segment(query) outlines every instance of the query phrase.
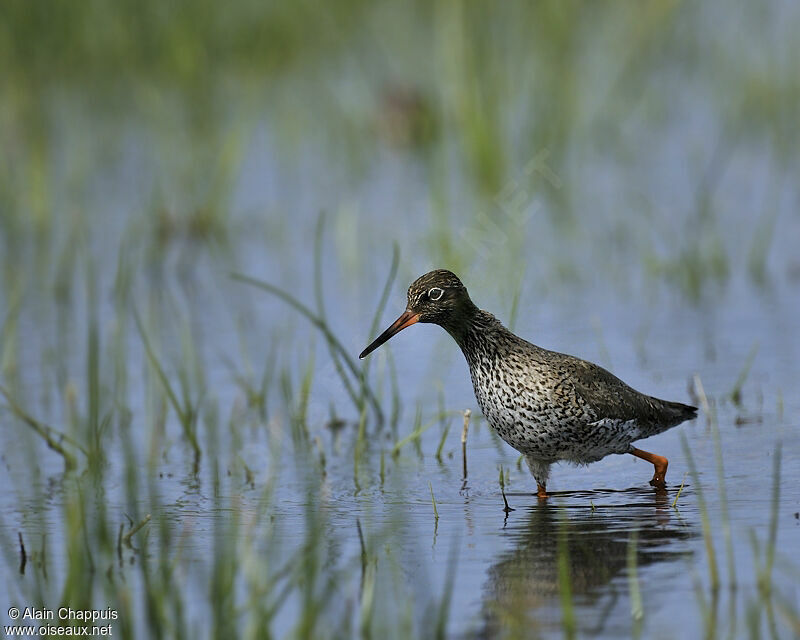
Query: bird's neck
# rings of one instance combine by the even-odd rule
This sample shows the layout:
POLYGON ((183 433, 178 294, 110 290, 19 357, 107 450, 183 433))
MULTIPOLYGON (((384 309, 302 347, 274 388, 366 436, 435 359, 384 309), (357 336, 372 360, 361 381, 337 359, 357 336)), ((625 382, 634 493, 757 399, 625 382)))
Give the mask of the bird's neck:
POLYGON ((495 316, 471 304, 471 308, 463 310, 455 321, 443 326, 455 340, 470 363, 477 359, 488 356, 496 351, 500 345, 507 341, 504 337, 512 335, 495 316))

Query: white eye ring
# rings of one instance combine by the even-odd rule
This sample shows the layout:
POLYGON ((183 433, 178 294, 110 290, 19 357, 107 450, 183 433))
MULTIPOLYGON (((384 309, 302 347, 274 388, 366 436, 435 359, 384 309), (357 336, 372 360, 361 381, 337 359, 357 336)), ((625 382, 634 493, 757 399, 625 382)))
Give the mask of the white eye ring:
POLYGON ((442 298, 444 292, 442 288, 434 287, 428 291, 428 296, 430 300, 436 301, 442 298))

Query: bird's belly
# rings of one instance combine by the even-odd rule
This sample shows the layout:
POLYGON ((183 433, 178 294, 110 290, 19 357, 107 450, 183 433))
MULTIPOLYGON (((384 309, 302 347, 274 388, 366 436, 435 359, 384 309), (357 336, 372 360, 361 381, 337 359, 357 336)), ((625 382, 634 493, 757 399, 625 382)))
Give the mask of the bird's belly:
POLYGON ((550 410, 544 400, 533 402, 525 398, 509 396, 503 397, 486 388, 480 389, 476 387, 475 392, 478 403, 489 424, 505 442, 522 453, 532 455, 542 460, 554 461, 562 457, 560 453, 569 438, 570 432, 558 419, 554 411, 550 410))
POLYGON ((554 402, 544 394, 538 396, 530 394, 513 395, 497 393, 492 387, 475 385, 476 399, 489 424, 505 442, 522 453, 547 462, 564 460, 582 464, 596 461, 612 453, 625 453, 636 436, 636 424, 617 421, 596 421, 595 416, 583 407, 564 407, 554 402))

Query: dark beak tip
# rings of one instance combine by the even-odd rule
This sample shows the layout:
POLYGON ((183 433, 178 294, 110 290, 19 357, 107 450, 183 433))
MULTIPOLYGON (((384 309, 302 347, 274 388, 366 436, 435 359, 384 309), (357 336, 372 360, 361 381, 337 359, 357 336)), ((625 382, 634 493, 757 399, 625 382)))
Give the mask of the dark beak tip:
POLYGON ((394 335, 403 329, 419 321, 419 314, 406 310, 396 321, 360 353, 359 360, 363 359, 373 351, 390 339, 394 335))

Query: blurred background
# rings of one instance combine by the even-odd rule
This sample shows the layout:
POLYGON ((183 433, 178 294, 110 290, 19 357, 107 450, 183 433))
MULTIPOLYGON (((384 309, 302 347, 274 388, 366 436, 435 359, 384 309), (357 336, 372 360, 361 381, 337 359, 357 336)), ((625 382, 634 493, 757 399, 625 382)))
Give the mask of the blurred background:
MULTIPOLYGON (((224 249, 259 240, 270 255, 288 246, 299 252, 320 210, 328 212, 335 233, 332 245, 346 287, 361 283, 373 256, 397 240, 404 251, 403 276, 411 277, 432 264, 447 264, 468 277, 496 280, 506 296, 523 285, 557 289, 577 283, 609 283, 639 291, 667 284, 694 302, 743 278, 760 285, 797 276, 786 244, 798 226, 794 210, 798 110, 796 10, 790 2, 760 8, 746 3, 723 12, 680 2, 657 2, 635 7, 553 2, 466 6, 456 2, 421 3, 400 9, 388 3, 337 2, 327 7, 240 2, 226 8, 214 3, 60 3, 11 1, 2 8, 2 221, 7 255, 34 261, 40 269, 64 259, 66 231, 115 252, 123 234, 127 244, 160 252, 183 240, 224 249), (491 277, 513 261, 514 279, 491 277)), ((302 279, 303 261, 279 256, 271 265, 280 279, 302 279)))
MULTIPOLYGON (((639 3, 557 2, 274 2, 4 1, 0 6, 0 439, 9 491, 3 500, 8 599, 119 607, 126 637, 192 635, 173 617, 204 611, 202 634, 222 633, 233 619, 242 634, 269 627, 279 635, 496 634, 497 604, 487 605, 485 575, 501 549, 555 530, 561 516, 526 521, 514 539, 453 524, 424 578, 408 567, 427 566, 431 499, 440 484, 439 512, 461 522, 464 503, 459 461, 441 465, 442 452, 460 455, 458 411, 475 406, 465 365, 449 337, 432 326, 406 331, 363 365, 349 361, 404 308, 406 285, 430 268, 449 268, 461 276, 475 301, 534 343, 596 361, 648 393, 702 404, 708 421, 686 429, 696 450, 714 461, 713 425, 719 424, 741 481, 761 473, 767 495, 775 443, 797 444, 799 267, 800 8, 794 2, 705 4, 667 0, 639 3), (19 575, 18 532, 39 561, 19 575), (153 532, 132 551, 120 542, 132 530, 153 532), (449 603, 477 612, 447 626, 449 603), (347 594, 344 614, 329 599, 333 587, 347 594), (119 557, 116 580, 99 577, 119 557), (299 574, 280 565, 282 557, 297 561, 299 574), (419 552, 417 526, 425 528, 425 552, 419 552)), ((535 487, 517 457, 478 422, 471 489, 497 514, 499 464, 519 492, 535 487)), ((616 483, 627 488, 648 474, 615 458, 587 471, 567 468, 553 480, 566 490, 616 483)), ((596 597, 626 565, 621 560, 582 590, 574 585, 576 605, 597 612, 596 597)), ((702 554, 701 515, 694 501, 680 536, 682 554, 702 554)), ((560 600, 538 584, 536 606, 528 597, 501 605, 515 621, 560 600)), ((741 529, 767 527, 770 505, 741 504, 741 529)), ((630 631, 629 604, 624 600, 598 635, 630 631)), ((685 576, 665 620, 694 598, 693 582, 685 576)), ((658 441, 669 458, 684 458, 677 431, 658 441)), ((535 633, 560 633, 565 621, 542 616, 535 633)), ((760 573, 749 564, 743 581, 756 591, 760 573)), ((796 489, 779 513, 797 511, 796 489)), ((710 624, 703 610, 683 624, 710 624)))

